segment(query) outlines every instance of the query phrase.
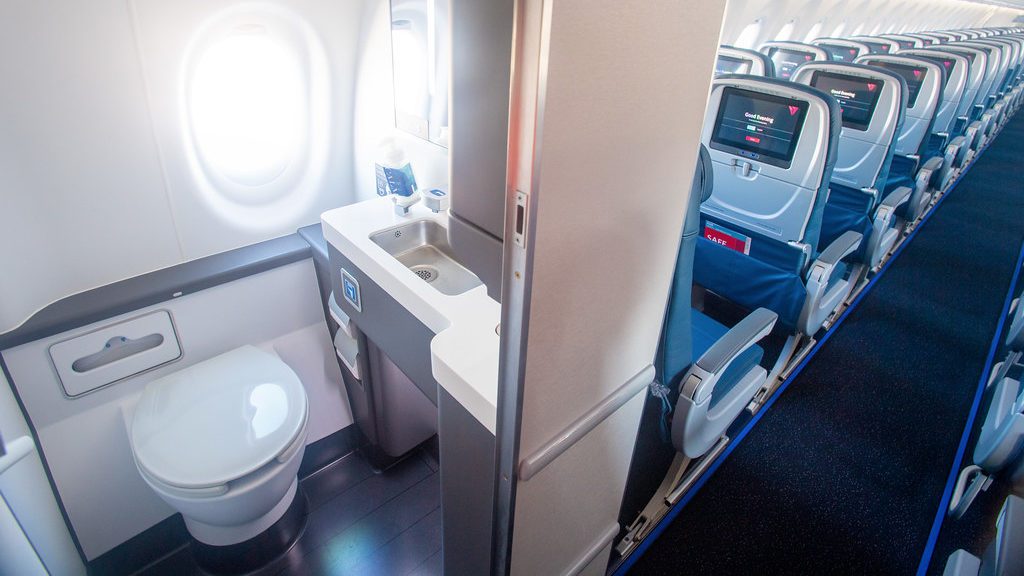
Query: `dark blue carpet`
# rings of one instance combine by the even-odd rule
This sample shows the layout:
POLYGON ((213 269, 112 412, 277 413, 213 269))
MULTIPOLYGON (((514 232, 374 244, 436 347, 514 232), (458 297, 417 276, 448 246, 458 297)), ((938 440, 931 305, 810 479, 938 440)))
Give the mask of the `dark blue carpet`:
POLYGON ((967 418, 1024 236, 1024 186, 1020 173, 1024 117, 1017 117, 1004 130, 891 266, 733 453, 631 570, 632 574, 913 574, 918 567, 967 418))

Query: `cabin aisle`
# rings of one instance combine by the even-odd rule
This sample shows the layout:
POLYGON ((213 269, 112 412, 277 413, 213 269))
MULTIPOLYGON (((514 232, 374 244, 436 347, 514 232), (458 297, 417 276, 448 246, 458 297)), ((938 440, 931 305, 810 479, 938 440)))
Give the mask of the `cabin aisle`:
MULTIPOLYGON (((972 403, 1024 235, 1024 181, 1020 171, 1024 134, 1024 116, 1017 116, 1008 125, 860 303, 728 459, 633 568, 632 574, 696 574, 803 573, 912 574, 918 567, 972 403)), ((936 556, 933 562, 945 563, 945 556, 936 556)))

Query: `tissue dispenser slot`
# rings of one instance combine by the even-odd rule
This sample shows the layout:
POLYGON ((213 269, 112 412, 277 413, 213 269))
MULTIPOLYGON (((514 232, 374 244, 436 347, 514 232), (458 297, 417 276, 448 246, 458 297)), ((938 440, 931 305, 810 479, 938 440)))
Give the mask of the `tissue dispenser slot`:
POLYGON ((169 312, 160 310, 148 314, 99 328, 52 345, 49 349, 49 354, 67 396, 75 397, 176 360, 181 357, 181 348, 169 312))
POLYGON ((113 362, 157 347, 163 343, 165 337, 157 332, 134 340, 123 336, 115 337, 107 341, 102 350, 84 357, 80 358, 72 363, 72 369, 79 374, 104 366, 113 362))

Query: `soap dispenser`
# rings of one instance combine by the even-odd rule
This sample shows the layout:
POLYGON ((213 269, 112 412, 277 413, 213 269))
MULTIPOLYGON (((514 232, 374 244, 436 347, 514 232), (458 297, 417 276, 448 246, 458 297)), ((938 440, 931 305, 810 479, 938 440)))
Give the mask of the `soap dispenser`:
POLYGON ((390 195, 395 205, 396 213, 403 215, 407 214, 410 207, 419 200, 415 178, 410 164, 407 160, 403 151, 392 138, 386 138, 381 143, 378 150, 378 160, 375 167, 377 193, 381 196, 390 195))

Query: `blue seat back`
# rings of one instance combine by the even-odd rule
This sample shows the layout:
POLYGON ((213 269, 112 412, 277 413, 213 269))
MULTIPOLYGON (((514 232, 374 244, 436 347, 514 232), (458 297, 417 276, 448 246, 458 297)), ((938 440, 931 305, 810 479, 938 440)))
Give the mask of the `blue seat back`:
POLYGON ((728 74, 744 74, 767 77, 774 77, 775 73, 774 64, 765 54, 752 50, 723 45, 718 49, 716 65, 716 76, 728 74))
POLYGON ((990 97, 995 95, 998 89, 996 81, 996 77, 1001 66, 1001 54, 998 48, 977 40, 970 40, 955 45, 978 49, 986 54, 985 64, 986 64, 984 75, 975 104, 988 108, 990 97))
POLYGON ((818 251, 822 219, 841 129, 841 114, 835 99, 809 86, 748 76, 723 76, 713 86, 701 142, 709 149, 714 175, 714 191, 701 207, 701 233, 695 259, 695 282, 747 308, 765 307, 779 314, 779 323, 795 327, 804 298, 803 271, 818 251))
POLYGON ((799 42, 783 41, 774 41, 763 44, 758 50, 766 55, 774 64, 775 73, 773 77, 787 81, 798 66, 809 61, 827 61, 831 58, 824 49, 813 45, 799 42))
POLYGON ((941 100, 944 81, 944 72, 941 66, 928 60, 912 56, 894 55, 872 55, 857 59, 857 63, 884 68, 903 76, 908 86, 907 110, 902 130, 897 139, 895 154, 901 156, 921 156, 925 154, 930 139, 937 110, 941 100))

